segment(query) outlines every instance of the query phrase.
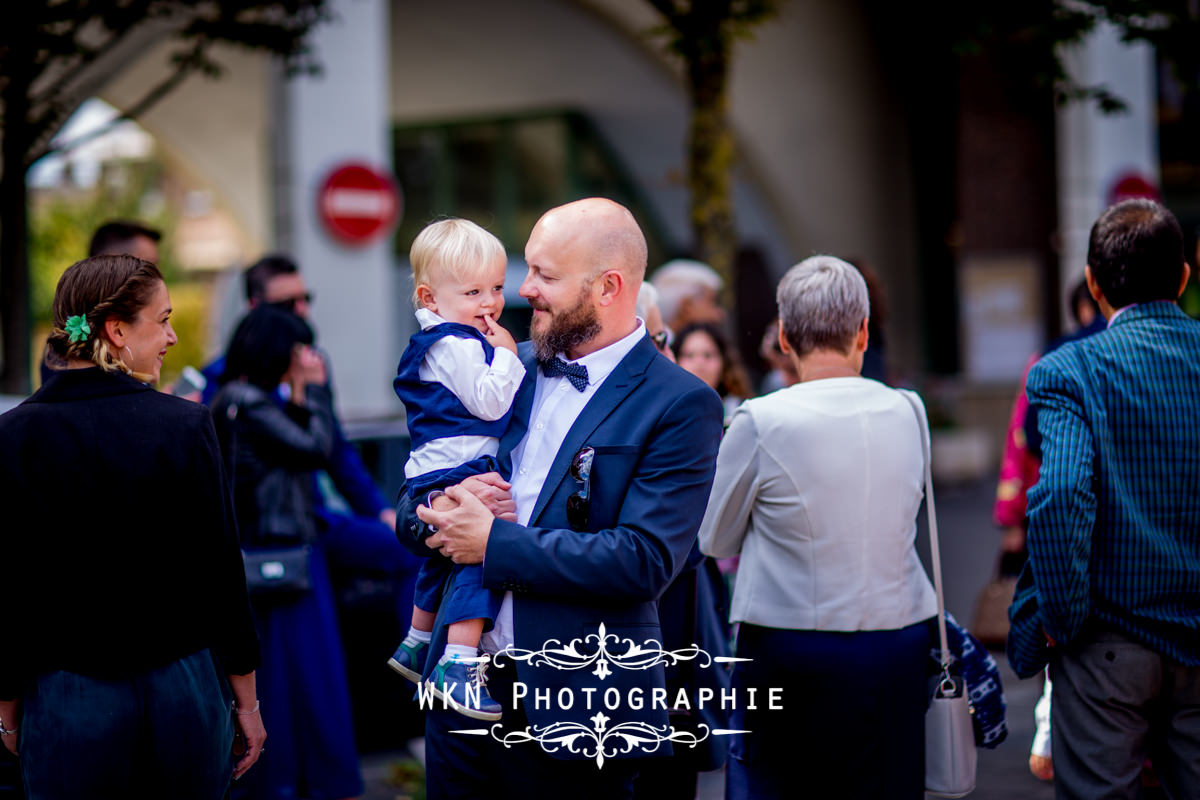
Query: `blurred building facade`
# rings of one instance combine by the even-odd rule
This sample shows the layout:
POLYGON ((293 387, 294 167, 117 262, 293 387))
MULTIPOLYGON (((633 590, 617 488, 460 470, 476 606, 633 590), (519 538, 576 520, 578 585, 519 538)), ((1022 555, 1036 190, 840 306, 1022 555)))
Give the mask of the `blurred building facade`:
MULTIPOLYGON (((233 50, 221 57, 230 69, 222 81, 191 80, 142 119, 163 150, 202 182, 251 247, 293 251, 316 295, 314 322, 338 369, 339 402, 349 417, 378 418, 401 412, 389 388, 394 365, 412 329, 406 254, 415 232, 436 214, 464 215, 496 231, 518 263, 529 228, 545 208, 583 195, 606 194, 631 205, 650 237, 652 266, 690 251, 685 170, 688 100, 678 67, 650 31, 661 23, 645 0, 445 0, 436 4, 386 0, 335 0, 336 19, 315 35, 323 76, 286 81, 265 58, 233 50), (394 174, 406 206, 395 236, 364 247, 347 247, 328 234, 317 215, 317 191, 333 166, 362 161, 394 174)), ((741 269, 735 331, 756 343, 773 308, 773 284, 791 264, 818 251, 867 262, 879 274, 889 300, 888 357, 898 378, 947 375, 991 422, 1029 355, 1062 326, 1062 290, 1081 275, 1087 229, 1122 178, 1134 175, 1159 186, 1160 82, 1153 52, 1124 45, 1102 30, 1070 56, 1082 80, 1107 83, 1130 104, 1129 114, 1108 118, 1081 104, 1056 111, 1049 90, 1035 91, 1014 79, 1002 57, 967 60, 931 45, 911 5, 890 3, 783 0, 778 14, 735 48, 729 108, 738 146, 735 193, 741 269)), ((134 101, 158 74, 166 44, 150 50, 101 93, 118 108, 134 101)), ((238 311, 235 282, 228 283, 223 326, 238 311)))

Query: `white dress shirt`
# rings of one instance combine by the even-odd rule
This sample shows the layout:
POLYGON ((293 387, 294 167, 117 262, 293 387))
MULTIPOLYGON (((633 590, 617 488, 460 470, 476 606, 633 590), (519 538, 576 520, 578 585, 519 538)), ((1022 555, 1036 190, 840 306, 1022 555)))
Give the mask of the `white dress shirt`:
MULTIPOLYGON (((454 394, 471 414, 480 419, 490 421, 498 420, 511 408, 525 374, 524 365, 515 354, 505 348, 496 348, 490 366, 486 361, 482 344, 478 340, 446 335, 430 346, 419 368, 419 377, 423 380, 441 384, 454 394)), ((405 466, 406 480, 439 469, 450 469, 484 455, 495 455, 498 450, 498 437, 471 435, 445 437, 432 440, 412 451, 405 466)), ((447 321, 436 314, 424 308, 416 310, 416 317, 424 331, 447 321)))
POLYGON ((898 629, 935 615, 936 597, 915 551, 916 519, 924 489, 923 419, 919 427, 911 406, 899 392, 872 380, 850 376, 804 382, 746 402, 735 413, 719 450, 714 486, 699 535, 702 551, 717 558, 741 555, 731 606, 731 621, 783 629, 841 631, 898 629))
MULTIPOLYGON (((639 318, 635 330, 624 338, 570 363, 584 365, 588 371, 588 384, 583 391, 578 391, 564 375, 548 378, 538 369, 528 429, 524 437, 512 453, 512 494, 516 504, 518 524, 527 525, 559 448, 580 414, 604 381, 646 333, 644 325, 639 318)), ((511 592, 506 592, 492 630, 483 635, 481 642, 485 651, 495 653, 514 642, 511 592)))

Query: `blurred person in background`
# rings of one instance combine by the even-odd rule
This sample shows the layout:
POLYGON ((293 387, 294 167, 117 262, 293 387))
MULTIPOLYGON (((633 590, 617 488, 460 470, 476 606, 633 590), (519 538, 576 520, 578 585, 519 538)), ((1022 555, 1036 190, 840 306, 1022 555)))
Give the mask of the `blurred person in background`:
POLYGON ((760 387, 760 394, 766 394, 794 384, 800 380, 791 361, 780 345, 779 322, 777 318, 766 328, 760 345, 759 354, 771 369, 763 378, 760 387))
POLYGON ((113 220, 102 224, 94 232, 89 244, 89 256, 127 254, 157 264, 159 259, 159 245, 162 235, 159 231, 134 221, 122 220, 113 220))
MULTIPOLYGON (((395 513, 378 489, 353 445, 347 440, 335 414, 334 423, 334 445, 329 464, 329 473, 338 491, 352 509, 360 524, 366 518, 380 522, 386 529, 388 539, 394 539, 395 513)), ((267 254, 244 272, 244 282, 247 302, 251 310, 265 304, 291 313, 308 323, 313 296, 293 260, 282 254, 267 254)), ((203 373, 210 383, 205 391, 204 402, 211 404, 225 368, 225 356, 221 356, 204 368, 203 373)), ((322 505, 321 510, 324 521, 332 526, 345 523, 322 505)), ((331 370, 327 355, 316 350, 325 362, 327 377, 331 370)), ((328 387, 332 395, 332 377, 328 387)))
MULTIPOLYGON (((330 480, 317 482, 315 497, 316 514, 323 531, 324 546, 331 565, 355 574, 373 574, 387 576, 395 586, 392 599, 397 633, 401 635, 409 626, 414 583, 419 560, 401 546, 394 535, 395 511, 384 497, 365 465, 357 448, 346 436, 335 409, 333 419, 333 440, 331 453, 322 468, 330 480)), ((267 306, 291 313, 307 324, 314 298, 295 262, 283 253, 266 254, 243 272, 246 301, 251 309, 267 306)), ((204 393, 204 402, 211 405, 225 370, 226 356, 221 356, 204 368, 203 373, 208 380, 204 393)), ((327 355, 317 347, 314 351, 324 362, 327 391, 334 396, 332 368, 327 355)), ((395 635, 380 631, 379 646, 384 657, 391 652, 395 635)), ((288 388, 285 383, 273 393, 280 407, 286 405, 288 388)))
POLYGON ((859 271, 867 285, 871 314, 868 332, 869 337, 867 349, 864 354, 862 376, 889 384, 886 354, 885 332, 888 313, 888 306, 879 273, 867 262, 861 258, 846 260, 859 271))
POLYGON ((660 310, 658 306, 658 294, 653 285, 644 281, 639 288, 635 312, 638 317, 643 319, 648 335, 654 343, 658 351, 674 362, 676 357, 671 347, 672 335, 670 329, 666 327, 660 310))
POLYGON ((5 620, 4 654, 0 661, 0 742, 19 756, 28 798, 163 797, 217 800, 259 757, 266 737, 255 691, 260 648, 248 602, 235 522, 212 421, 202 406, 154 391, 167 350, 175 344, 169 293, 158 269, 148 261, 123 255, 87 258, 68 268, 57 284, 49 344, 62 365, 36 394, 0 419, 0 500, 8 516, 0 533, 0 564, 5 565, 5 587, 15 602, 5 620), (240 758, 230 758, 238 734, 240 758))
POLYGON ((727 315, 718 300, 724 282, 720 275, 708 265, 698 261, 683 259, 677 259, 660 266, 651 277, 651 282, 658 293, 658 305, 664 321, 672 331, 678 331, 689 324, 703 322, 722 323, 727 315))
POLYGON ((251 594, 264 654, 259 682, 263 717, 274 730, 273 745, 256 774, 236 786, 233 798, 308 798, 324 800, 357 796, 363 789, 355 747, 349 693, 335 607, 315 505, 313 472, 326 467, 333 445, 333 412, 324 361, 312 348, 312 331, 300 317, 268 304, 252 309, 237 326, 227 351, 220 388, 211 409, 231 480, 242 545, 249 550, 309 545, 309 589, 289 595, 251 594), (282 382, 289 388, 287 404, 280 404, 274 394, 282 382))
POLYGON ((781 346, 793 361, 800 383, 744 403, 735 413, 719 450, 714 486, 699 536, 702 551, 716 557, 742 556, 732 600, 731 622, 739 623, 736 650, 733 687, 780 687, 788 700, 788 715, 738 706, 729 727, 748 732, 732 739, 725 796, 732 798, 831 796, 920 800, 923 796, 926 672, 937 600, 915 549, 916 519, 923 497, 927 421, 920 402, 861 375, 869 321, 868 291, 861 275, 850 264, 830 256, 814 256, 796 265, 783 277, 777 292, 782 331, 781 346))
POLYGON ((693 323, 682 328, 674 337, 672 346, 677 364, 701 379, 721 396, 725 411, 726 423, 741 403, 752 394, 749 378, 737 353, 720 327, 712 323, 693 323))

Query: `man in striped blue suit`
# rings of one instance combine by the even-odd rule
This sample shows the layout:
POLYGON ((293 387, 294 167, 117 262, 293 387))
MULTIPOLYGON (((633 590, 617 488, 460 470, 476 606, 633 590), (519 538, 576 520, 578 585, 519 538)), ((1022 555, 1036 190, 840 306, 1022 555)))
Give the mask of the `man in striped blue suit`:
POLYGON ((1108 208, 1091 229, 1086 280, 1109 325, 1103 333, 1065 345, 1039 362, 1029 373, 1027 389, 1031 405, 1037 407, 1044 454, 1039 481, 1029 492, 1029 559, 1010 609, 1009 659, 1019 676, 1031 677, 1048 661, 1053 682, 1052 739, 1057 798, 1141 798, 1140 774, 1147 754, 1170 797, 1197 797, 1200 790, 1200 326, 1175 304, 1189 277, 1180 227, 1171 212, 1155 202, 1138 198, 1108 208))

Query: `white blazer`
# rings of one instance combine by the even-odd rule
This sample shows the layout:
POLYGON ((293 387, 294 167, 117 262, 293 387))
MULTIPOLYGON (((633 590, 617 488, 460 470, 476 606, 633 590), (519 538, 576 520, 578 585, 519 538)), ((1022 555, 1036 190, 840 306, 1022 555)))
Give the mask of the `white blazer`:
POLYGON ((808 381, 745 402, 734 415, 718 453, 715 483, 699 534, 702 551, 717 558, 741 555, 732 601, 731 621, 784 629, 842 631, 897 629, 936 615, 936 596, 915 551, 916 519, 923 495, 924 469, 921 439, 928 427, 899 392, 870 379, 851 377, 808 381))

